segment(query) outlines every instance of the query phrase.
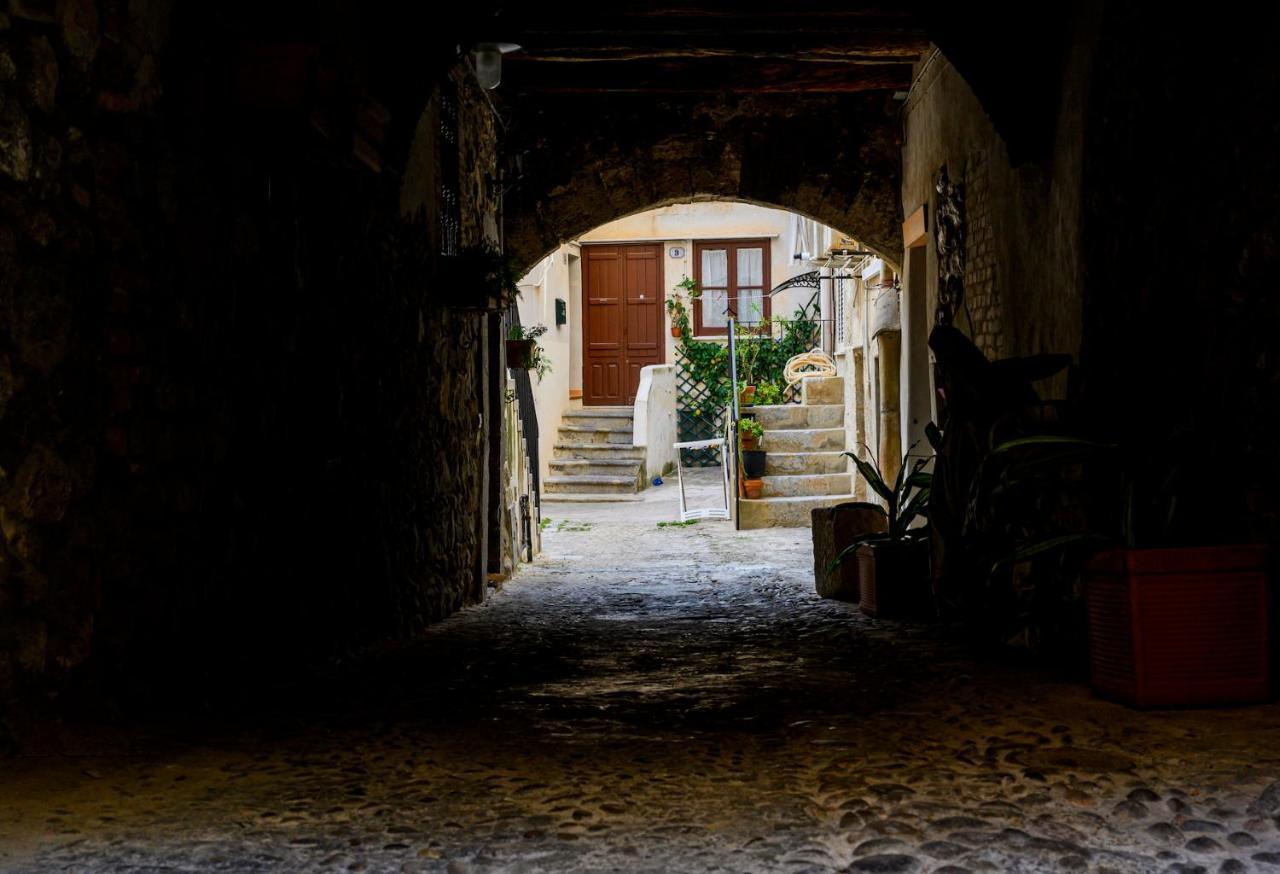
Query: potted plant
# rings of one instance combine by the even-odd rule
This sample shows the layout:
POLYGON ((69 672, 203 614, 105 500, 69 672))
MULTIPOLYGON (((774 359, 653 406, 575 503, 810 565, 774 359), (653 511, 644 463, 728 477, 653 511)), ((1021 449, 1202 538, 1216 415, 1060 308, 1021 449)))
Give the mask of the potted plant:
POLYGON ((757 449, 763 437, 764 431, 763 426, 753 418, 739 418, 739 431, 741 446, 744 451, 757 449))
POLYGON ((675 338, 680 338, 689 328, 688 312, 679 289, 683 289, 688 295, 691 302, 699 298, 700 294, 696 281, 685 275, 682 280, 673 287, 673 293, 666 301, 665 306, 671 321, 671 335, 675 338))
POLYGON ((753 500, 757 500, 761 498, 763 494, 763 480, 759 478, 744 478, 743 483, 744 495, 746 499, 753 500))
POLYGON ((779 405, 782 401, 782 388, 777 382, 771 381, 766 381, 757 385, 753 399, 754 405, 779 405))
POLYGON ((1131 452, 1075 435, 1070 404, 1041 402, 1031 383, 1065 367, 1063 355, 989 361, 954 329, 936 328, 930 339, 941 375, 939 407, 946 406, 944 426, 927 431, 938 455, 930 513, 933 533, 945 535, 943 557, 951 572, 935 580, 943 592, 965 593, 954 584, 970 580, 962 614, 997 640, 1068 657, 1100 696, 1141 707, 1251 703, 1270 698, 1273 639, 1268 547, 1247 542, 1235 530, 1212 529, 1213 520, 1226 515, 1220 485, 1205 473, 1199 439, 1176 428, 1130 436, 1131 452))
POLYGON ((737 322, 735 333, 735 345, 737 357, 737 372, 739 387, 739 406, 745 406, 753 404, 756 387, 757 365, 766 340, 762 340, 755 331, 737 322))
POLYGON ((540 325, 526 328, 514 323, 509 329, 506 344, 507 362, 509 368, 531 370, 536 372, 539 382, 552 370, 551 362, 536 340, 547 332, 546 326, 540 325))
POLYGON ((828 569, 833 569, 848 557, 856 555, 860 593, 860 609, 868 615, 886 618, 901 618, 926 615, 932 612, 927 528, 911 528, 912 522, 924 515, 928 505, 932 476, 924 470, 930 459, 918 459, 912 464, 909 454, 904 457, 892 487, 888 485, 878 464, 864 460, 852 452, 845 452, 869 486, 886 503, 880 510, 886 521, 885 532, 864 535, 841 551, 828 569))
POLYGON ((1121 499, 1120 544, 1094 555, 1084 570, 1084 598, 1088 616, 1091 684, 1098 695, 1138 707, 1162 707, 1258 703, 1271 698, 1273 644, 1271 627, 1274 608, 1269 577, 1270 555, 1267 545, 1255 543, 1203 545, 1205 537, 1194 522, 1179 522, 1184 503, 1177 499, 1195 485, 1188 478, 1205 475, 1196 446, 1182 445, 1179 434, 1170 434, 1158 448, 1146 447, 1123 462, 1125 485, 1121 499), (1139 504, 1136 495, 1149 490, 1152 498, 1139 504))

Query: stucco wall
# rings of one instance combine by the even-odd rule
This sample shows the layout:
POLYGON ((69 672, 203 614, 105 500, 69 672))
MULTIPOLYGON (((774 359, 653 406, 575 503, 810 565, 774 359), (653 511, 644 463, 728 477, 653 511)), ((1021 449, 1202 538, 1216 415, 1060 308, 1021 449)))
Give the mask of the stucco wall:
POLYGON ((574 405, 569 398, 570 389, 581 385, 580 365, 575 368, 574 347, 576 338, 577 351, 580 356, 580 329, 573 310, 570 306, 571 272, 578 270, 576 262, 564 248, 549 255, 518 283, 522 294, 517 304, 523 327, 546 326, 547 332, 537 340, 553 369, 540 380, 532 370, 530 376, 538 419, 539 433, 538 443, 539 475, 543 479, 550 475, 549 466, 564 411, 574 405), (556 326, 555 303, 557 299, 565 300, 567 323, 556 326))

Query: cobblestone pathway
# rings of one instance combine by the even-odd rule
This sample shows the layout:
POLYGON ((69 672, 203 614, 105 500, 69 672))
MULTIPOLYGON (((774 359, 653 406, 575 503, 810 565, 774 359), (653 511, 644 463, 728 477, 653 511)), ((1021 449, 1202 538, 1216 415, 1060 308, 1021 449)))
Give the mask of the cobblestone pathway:
POLYGON ((808 531, 731 532, 722 522, 659 529, 651 520, 623 522, 597 509, 586 523, 553 522, 545 535, 546 555, 487 603, 436 627, 421 644, 334 670, 323 686, 325 704, 304 715, 206 731, 183 744, 164 734, 127 755, 0 761, 0 868, 7 871, 733 871, 1114 871, 1279 871, 1280 862, 1280 708, 1142 714, 1097 701, 1084 689, 1026 671, 978 665, 925 629, 869 621, 850 608, 812 595, 808 531))

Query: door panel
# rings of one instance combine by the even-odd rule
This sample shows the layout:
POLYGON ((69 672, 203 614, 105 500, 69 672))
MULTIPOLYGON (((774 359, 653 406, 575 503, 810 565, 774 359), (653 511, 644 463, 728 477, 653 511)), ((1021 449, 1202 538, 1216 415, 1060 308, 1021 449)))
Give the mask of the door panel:
POLYGON ((639 383, 641 367, 662 362, 662 320, 660 267, 660 246, 632 246, 627 249, 624 268, 626 311, 625 336, 625 359, 627 371, 627 404, 633 404, 639 383))
POLYGON ((584 247, 582 260, 584 329, 583 348, 584 369, 585 369, 583 405, 621 405, 623 400, 618 372, 623 366, 623 253, 621 247, 614 246, 584 247))
POLYGON ((629 405, 634 403, 641 367, 665 360, 661 245, 643 244, 639 245, 595 245, 582 247, 584 334, 583 340, 584 380, 583 405, 629 405))

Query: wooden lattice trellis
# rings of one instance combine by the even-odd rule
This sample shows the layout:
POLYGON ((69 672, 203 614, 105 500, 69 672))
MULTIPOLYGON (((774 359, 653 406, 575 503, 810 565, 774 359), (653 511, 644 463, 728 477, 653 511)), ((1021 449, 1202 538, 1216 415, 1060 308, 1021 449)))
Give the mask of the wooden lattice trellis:
MULTIPOLYGON (((723 436, 727 410, 708 386, 691 375, 683 357, 678 352, 676 381, 677 393, 677 414, 678 442, 689 442, 713 439, 723 436)), ((721 451, 717 449, 698 449, 694 450, 681 450, 681 464, 694 468, 721 465, 721 451)))

